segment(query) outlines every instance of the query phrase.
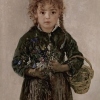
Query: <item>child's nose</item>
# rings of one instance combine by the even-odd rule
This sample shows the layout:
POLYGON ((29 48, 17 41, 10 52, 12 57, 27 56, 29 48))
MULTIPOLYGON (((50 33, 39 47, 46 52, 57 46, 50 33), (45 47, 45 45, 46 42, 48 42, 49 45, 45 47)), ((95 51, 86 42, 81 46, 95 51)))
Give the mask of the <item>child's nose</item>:
POLYGON ((49 12, 46 12, 45 16, 46 18, 50 18, 50 16, 49 12))

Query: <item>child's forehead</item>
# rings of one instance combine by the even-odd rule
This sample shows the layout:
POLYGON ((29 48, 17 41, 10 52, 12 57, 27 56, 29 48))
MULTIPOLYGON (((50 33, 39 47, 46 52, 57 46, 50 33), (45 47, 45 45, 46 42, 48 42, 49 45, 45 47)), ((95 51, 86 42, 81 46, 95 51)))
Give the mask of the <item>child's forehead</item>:
POLYGON ((39 9, 58 9, 58 6, 56 4, 52 3, 45 3, 43 4, 39 3, 38 6, 39 9))

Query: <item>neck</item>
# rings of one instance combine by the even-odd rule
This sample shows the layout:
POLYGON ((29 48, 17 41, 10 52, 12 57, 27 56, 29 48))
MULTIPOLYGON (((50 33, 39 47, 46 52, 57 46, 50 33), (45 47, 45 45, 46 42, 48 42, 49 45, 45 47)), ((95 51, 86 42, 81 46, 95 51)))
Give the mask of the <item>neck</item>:
POLYGON ((46 32, 47 33, 51 33, 54 28, 55 27, 49 28, 45 28, 41 27, 42 31, 46 32))
POLYGON ((47 33, 51 33, 53 29, 54 28, 50 29, 44 29, 42 28, 43 31, 47 33))
POLYGON ((38 25, 38 29, 44 32, 49 33, 53 32, 58 26, 58 25, 53 26, 55 27, 49 28, 44 28, 39 26, 41 25, 38 25))

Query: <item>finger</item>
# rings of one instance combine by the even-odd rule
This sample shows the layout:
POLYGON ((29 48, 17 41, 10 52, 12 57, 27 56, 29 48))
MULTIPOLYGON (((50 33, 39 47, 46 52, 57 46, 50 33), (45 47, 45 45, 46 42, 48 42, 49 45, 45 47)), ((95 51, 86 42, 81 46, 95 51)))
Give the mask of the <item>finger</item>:
POLYGON ((51 70, 51 66, 48 66, 48 69, 51 70))
POLYGON ((44 70, 44 68, 40 67, 39 70, 40 72, 44 70))
POLYGON ((53 63, 51 62, 49 62, 48 66, 51 67, 53 66, 53 63))
POLYGON ((50 63, 54 63, 55 61, 56 60, 51 60, 50 63))
POLYGON ((56 60, 52 60, 51 63, 58 63, 58 61, 56 60))
POLYGON ((57 60, 53 60, 49 62, 48 67, 50 67, 52 70, 54 66, 55 67, 58 63, 58 61, 57 60))
POLYGON ((38 71, 41 71, 43 69, 39 68, 38 67, 38 71))

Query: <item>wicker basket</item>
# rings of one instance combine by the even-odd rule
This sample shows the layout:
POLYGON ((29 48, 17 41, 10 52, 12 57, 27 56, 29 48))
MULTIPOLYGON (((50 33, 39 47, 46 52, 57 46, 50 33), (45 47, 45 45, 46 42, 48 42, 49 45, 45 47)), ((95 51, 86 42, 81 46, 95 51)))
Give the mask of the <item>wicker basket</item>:
POLYGON ((77 57, 85 59, 85 61, 91 66, 84 65, 82 66, 78 73, 71 77, 68 77, 68 80, 71 86, 75 92, 76 93, 80 94, 84 94, 84 93, 88 92, 90 86, 91 80, 92 79, 94 75, 94 71, 93 71, 91 63, 85 58, 81 56, 77 56, 79 55, 72 57, 73 58, 77 57))

